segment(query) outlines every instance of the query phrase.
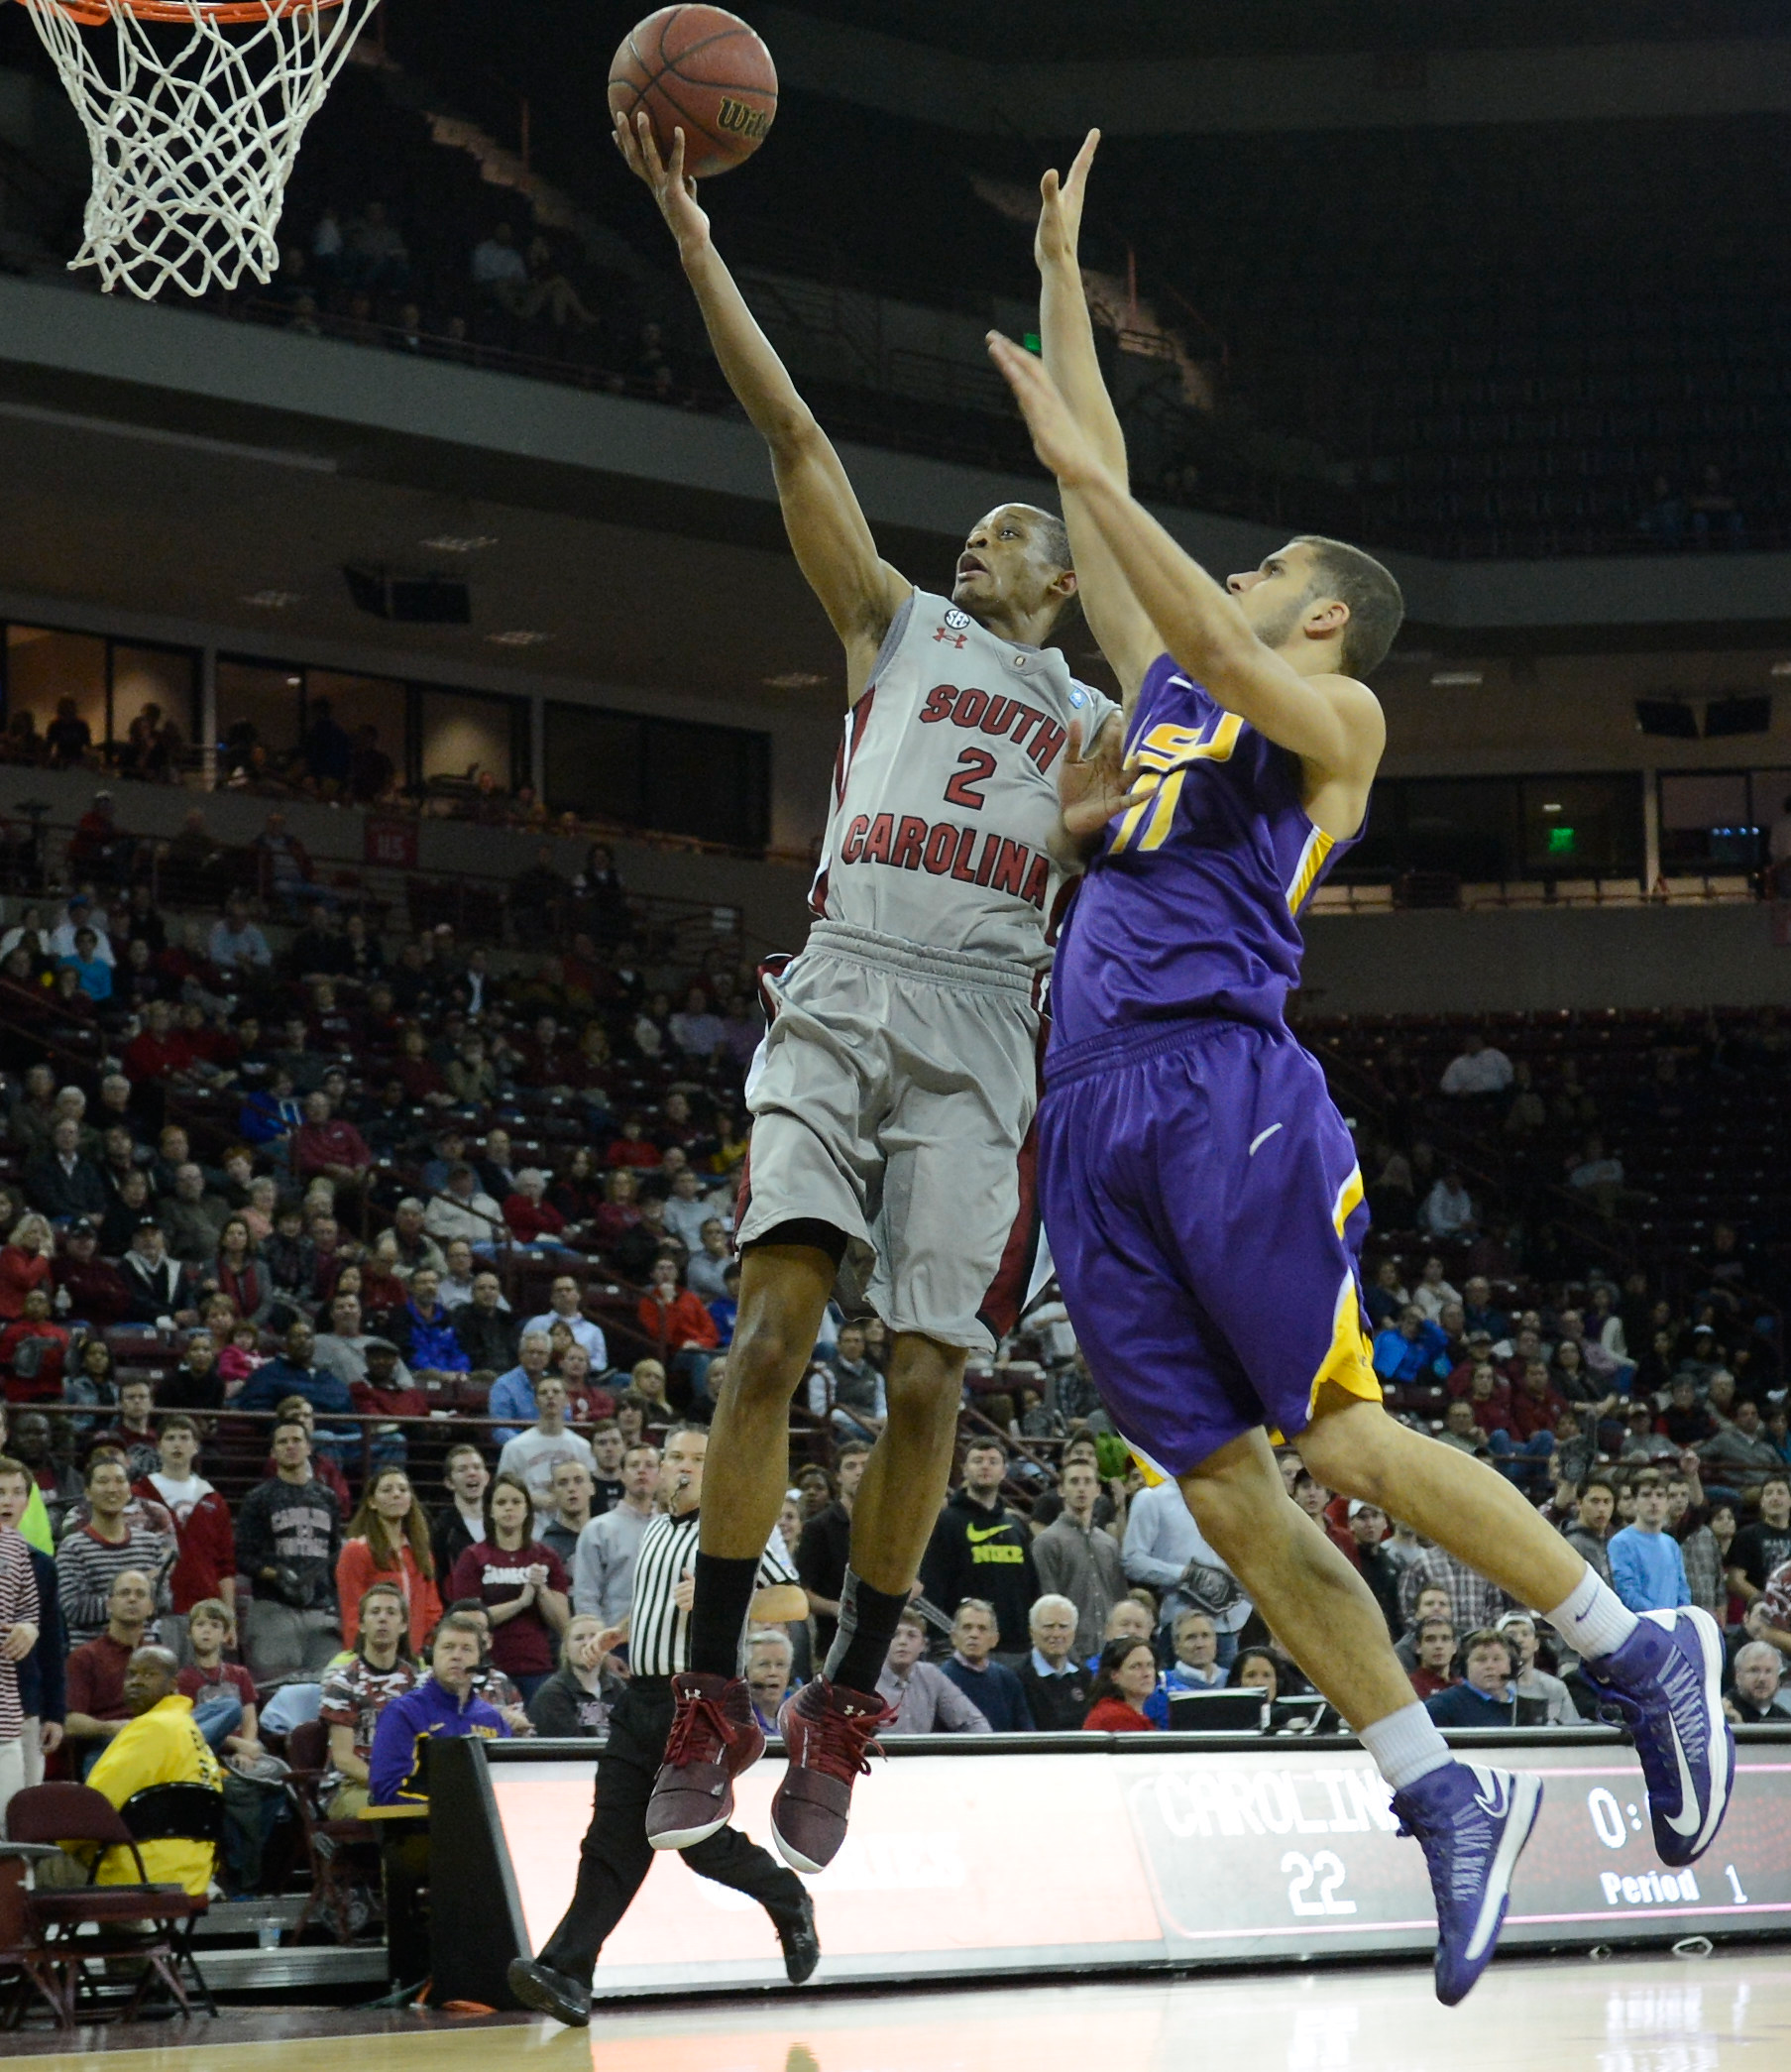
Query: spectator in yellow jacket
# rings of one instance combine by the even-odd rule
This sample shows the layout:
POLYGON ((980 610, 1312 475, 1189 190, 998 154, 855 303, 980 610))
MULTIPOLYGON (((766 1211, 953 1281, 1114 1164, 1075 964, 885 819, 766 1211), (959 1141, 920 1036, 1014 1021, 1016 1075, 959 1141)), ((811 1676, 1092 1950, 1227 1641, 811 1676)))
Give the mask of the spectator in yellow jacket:
MULTIPOLYGON (((222 1793, 223 1770, 193 1721, 192 1700, 176 1692, 177 1663, 169 1651, 153 1646, 136 1649, 125 1672, 124 1697, 132 1718, 107 1745, 85 1782, 120 1809, 137 1791, 167 1784, 199 1784, 222 1793)), ((215 1847, 207 1842, 168 1839, 142 1842, 141 1852, 149 1882, 173 1884, 196 1896, 206 1893, 215 1871, 215 1847)), ((102 1885, 136 1883, 136 1865, 127 1849, 113 1848, 101 1864, 97 1882, 102 1885)))

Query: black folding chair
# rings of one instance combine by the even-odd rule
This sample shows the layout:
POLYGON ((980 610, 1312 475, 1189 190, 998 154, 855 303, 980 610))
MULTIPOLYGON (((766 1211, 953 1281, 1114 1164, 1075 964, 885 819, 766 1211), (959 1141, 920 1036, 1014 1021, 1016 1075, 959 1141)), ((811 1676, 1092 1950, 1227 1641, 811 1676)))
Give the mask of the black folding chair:
MULTIPOLYGON (((129 1796, 120 1810, 122 1820, 138 1844, 163 1840, 179 1840, 210 1844, 215 1852, 221 1847, 226 1819, 223 1792, 197 1783, 175 1783, 147 1787, 129 1796)), ((202 1903, 171 1933, 170 1942, 176 1971, 185 1975, 213 2018, 219 2014, 211 1992, 197 1963, 193 1947, 194 1927, 204 1908, 202 1903)))

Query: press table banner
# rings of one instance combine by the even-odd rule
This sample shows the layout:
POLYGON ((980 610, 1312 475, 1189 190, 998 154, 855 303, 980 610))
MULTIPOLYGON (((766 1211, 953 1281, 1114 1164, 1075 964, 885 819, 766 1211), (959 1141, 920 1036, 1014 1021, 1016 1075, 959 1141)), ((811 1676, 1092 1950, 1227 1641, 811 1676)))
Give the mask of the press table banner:
MULTIPOLYGON (((905 1755, 874 1766, 856 1786, 851 1833, 838 1861, 810 1883, 825 1954, 818 1981, 956 1977, 1049 1967, 1256 1962, 1431 1948, 1435 1921, 1422 1855, 1398 1835, 1386 1789, 1359 1749, 1277 1741, 1239 1749, 1045 1753, 905 1755)), ((1773 1932, 1791 1923, 1791 1743, 1742 1748, 1735 1800, 1719 1844, 1692 1872, 1667 1872, 1653 1851, 1633 1754, 1604 1737, 1577 1746, 1565 1738, 1486 1752, 1483 1760, 1535 1771, 1547 1781, 1541 1820, 1518 1872, 1505 1943, 1598 1944, 1773 1932)), ((773 1931, 757 1904, 703 1879, 670 1854, 656 1860, 640 1897, 604 1951, 596 1982, 600 1994, 738 1987, 782 1978, 773 1931)), ((569 1900, 593 1787, 591 1762, 491 1762, 490 1782, 529 1939, 538 1948, 569 1900)), ((738 1825, 768 1844, 768 1807, 782 1765, 769 1757, 737 1784, 738 1825)))

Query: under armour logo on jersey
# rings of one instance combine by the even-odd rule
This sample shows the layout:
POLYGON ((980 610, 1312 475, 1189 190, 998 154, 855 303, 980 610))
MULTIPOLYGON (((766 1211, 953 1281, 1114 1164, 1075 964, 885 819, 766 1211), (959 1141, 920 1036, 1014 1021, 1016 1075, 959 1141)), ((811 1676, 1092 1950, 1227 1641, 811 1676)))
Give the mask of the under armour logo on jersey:
POLYGON ((945 615, 945 625, 954 630, 966 629, 971 623, 967 614, 952 606, 945 615))
POLYGON ((944 642, 960 650, 966 645, 967 634, 961 632, 953 633, 942 626, 938 629, 933 636, 936 642, 944 642))

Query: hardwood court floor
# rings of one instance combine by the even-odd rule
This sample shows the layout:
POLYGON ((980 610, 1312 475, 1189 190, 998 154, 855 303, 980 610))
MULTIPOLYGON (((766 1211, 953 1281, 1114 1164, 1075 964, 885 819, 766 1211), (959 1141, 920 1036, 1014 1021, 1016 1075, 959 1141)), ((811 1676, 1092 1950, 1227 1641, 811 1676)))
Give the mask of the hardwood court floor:
MULTIPOLYGON (((1414 1968, 1269 1973, 1256 1978, 1107 1981, 941 1993, 769 1997, 761 2004, 599 2012, 587 2033, 521 2020, 404 2023, 406 2016, 269 2013, 168 2027, 144 2048, 97 2033, 52 2056, 34 2039, 34 2065, 125 2072, 1196 2072, 1200 2066, 1249 2065, 1256 2072, 1782 2072, 1791 2065, 1791 1950, 1698 1959, 1521 1960, 1496 1966, 1460 2011, 1436 2006, 1427 1972, 1414 1968)), ((26 2039, 6 2037, 0 2056, 26 2039)))

